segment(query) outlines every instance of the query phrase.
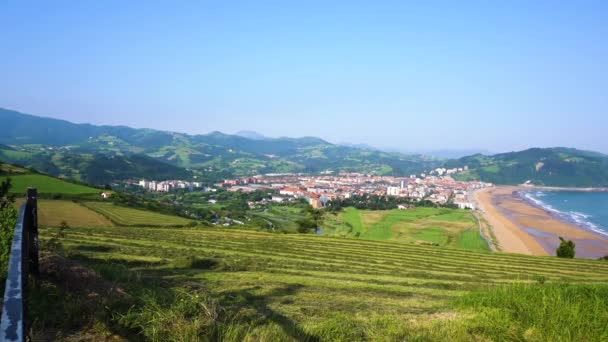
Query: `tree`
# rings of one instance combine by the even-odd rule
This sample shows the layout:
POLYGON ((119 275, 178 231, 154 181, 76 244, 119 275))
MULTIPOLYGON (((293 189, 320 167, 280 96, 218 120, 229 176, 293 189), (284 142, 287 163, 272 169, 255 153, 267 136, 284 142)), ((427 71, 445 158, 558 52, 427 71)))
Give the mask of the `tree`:
POLYGON ((559 238, 561 241, 559 246, 556 251, 557 257, 564 258, 574 258, 575 254, 575 244, 573 241, 569 240, 565 240, 564 238, 560 237, 559 238))
POLYGON ((323 223, 325 217, 326 211, 322 209, 314 209, 312 206, 308 205, 304 211, 307 215, 307 217, 297 221, 298 225, 298 232, 303 233, 307 233, 320 227, 323 223))
POLYGON ((308 233, 312 230, 317 228, 317 226, 313 220, 309 218, 305 218, 295 221, 298 225, 297 231, 300 233, 308 233))
POLYGON ((7 271, 8 262, 12 241, 13 230, 16 222, 17 212, 13 205, 14 197, 9 192, 11 185, 11 180, 8 178, 0 183, 0 278, 4 278, 7 271))

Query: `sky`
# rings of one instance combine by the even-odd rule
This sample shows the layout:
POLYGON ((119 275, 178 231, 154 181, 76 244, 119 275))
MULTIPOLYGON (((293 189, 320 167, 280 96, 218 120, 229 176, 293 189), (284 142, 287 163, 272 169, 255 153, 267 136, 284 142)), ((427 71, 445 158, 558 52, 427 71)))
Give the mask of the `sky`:
POLYGON ((317 136, 332 142, 362 143, 378 147, 412 151, 443 149, 480 149, 501 152, 533 147, 564 146, 608 152, 608 1, 355 1, 221 1, 4 1, 0 5, 0 107, 82 123, 125 125, 199 134, 215 131, 230 133, 249 129, 268 136, 317 136))

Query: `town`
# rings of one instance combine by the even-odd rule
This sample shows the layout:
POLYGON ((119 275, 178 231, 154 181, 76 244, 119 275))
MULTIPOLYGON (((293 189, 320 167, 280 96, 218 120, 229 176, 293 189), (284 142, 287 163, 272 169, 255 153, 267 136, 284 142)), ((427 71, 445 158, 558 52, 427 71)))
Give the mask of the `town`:
POLYGON ((390 196, 408 198, 414 201, 427 200, 442 205, 450 202, 462 209, 475 209, 474 203, 469 199, 469 194, 474 190, 492 186, 492 184, 478 181, 457 181, 450 176, 467 169, 467 167, 450 169, 438 168, 426 173, 403 177, 368 175, 360 173, 340 173, 334 176, 329 172, 316 176, 297 174, 271 174, 235 179, 228 179, 215 185, 231 191, 251 192, 266 189, 274 189, 276 194, 272 196, 271 201, 278 203, 304 199, 314 208, 321 208, 334 199, 346 199, 356 195, 361 196, 367 195, 390 196))
POLYGON ((202 184, 201 182, 192 182, 180 180, 150 181, 143 179, 138 182, 132 181, 129 183, 136 185, 138 185, 149 191, 164 192, 168 192, 172 190, 179 189, 187 189, 191 191, 197 188, 201 188, 202 184))

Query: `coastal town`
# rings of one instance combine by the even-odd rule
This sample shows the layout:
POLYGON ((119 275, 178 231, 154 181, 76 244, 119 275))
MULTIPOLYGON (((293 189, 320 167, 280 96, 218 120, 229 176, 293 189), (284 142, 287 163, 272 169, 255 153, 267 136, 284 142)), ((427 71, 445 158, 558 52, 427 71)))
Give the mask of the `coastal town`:
POLYGON ((314 208, 321 208, 334 199, 346 199, 352 196, 363 196, 367 195, 390 196, 408 198, 414 201, 427 200, 442 205, 450 202, 462 209, 474 209, 476 205, 469 199, 469 194, 474 190, 492 186, 492 184, 478 181, 457 181, 450 176, 465 169, 461 168, 453 169, 438 168, 428 173, 403 177, 369 175, 360 173, 341 173, 334 175, 328 172, 321 175, 283 174, 271 174, 235 179, 227 179, 215 185, 230 191, 250 192, 266 189, 274 189, 275 193, 270 200, 278 203, 304 199, 314 208))

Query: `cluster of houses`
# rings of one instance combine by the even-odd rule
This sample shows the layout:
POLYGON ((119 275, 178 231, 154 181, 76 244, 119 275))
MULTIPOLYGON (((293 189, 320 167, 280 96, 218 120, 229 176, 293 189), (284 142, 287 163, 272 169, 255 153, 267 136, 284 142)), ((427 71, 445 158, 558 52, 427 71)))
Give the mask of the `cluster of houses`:
POLYGON ((202 182, 192 182, 180 180, 151 181, 143 179, 136 184, 149 191, 164 192, 168 192, 172 190, 179 189, 187 189, 191 191, 197 188, 202 188, 202 182))
POLYGON ((225 180, 215 186, 223 187, 230 191, 237 191, 250 192, 265 189, 274 189, 278 193, 272 196, 271 201, 279 203, 301 199, 307 200, 313 207, 318 208, 325 206, 328 202, 336 198, 348 198, 355 195, 373 195, 403 197, 415 200, 428 200, 440 204, 453 203, 461 208, 475 209, 474 203, 468 199, 470 192, 476 189, 492 186, 492 184, 474 181, 456 181, 449 175, 467 168, 457 168, 455 169, 438 169, 425 174, 402 177, 368 175, 359 173, 341 173, 337 175, 330 175, 326 174, 315 176, 296 174, 263 175, 238 179, 225 180))

